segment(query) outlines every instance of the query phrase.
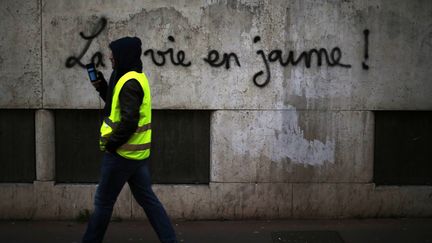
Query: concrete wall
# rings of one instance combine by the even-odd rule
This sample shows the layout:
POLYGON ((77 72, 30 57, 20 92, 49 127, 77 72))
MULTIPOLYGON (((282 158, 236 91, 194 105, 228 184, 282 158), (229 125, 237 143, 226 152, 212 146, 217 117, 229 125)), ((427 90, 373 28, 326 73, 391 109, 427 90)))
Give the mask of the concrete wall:
MULTIPOLYGON (((107 67, 99 68, 109 77, 108 41, 127 35, 139 36, 143 41, 143 49, 184 51, 190 66, 173 65, 168 59, 164 66, 156 66, 149 56, 142 56, 145 71, 151 84, 154 109, 214 109, 211 124, 211 181, 208 186, 180 185, 155 185, 154 189, 172 217, 192 219, 227 218, 276 218, 432 216, 432 186, 376 186, 373 182, 373 162, 374 119, 372 110, 431 110, 432 70, 432 2, 428 0, 339 1, 335 0, 249 1, 84 1, 59 1, 37 0, 20 1, 5 0, 0 3, 2 13, 0 25, 2 32, 11 34, 0 36, 0 108, 38 108, 36 126, 38 179, 32 184, 0 184, 0 218, 73 218, 86 209, 91 209, 96 185, 56 185, 53 181, 53 117, 49 109, 63 108, 78 109, 100 108, 103 104, 88 81, 86 72, 77 64, 65 66, 68 57, 79 57, 87 42, 78 34, 90 35, 99 29, 102 17, 107 19, 106 27, 91 42, 81 61, 86 64, 99 51, 107 67), (351 67, 331 66, 325 61, 318 67, 315 58, 308 69, 303 62, 283 67, 276 62, 269 63, 271 78, 267 86, 259 87, 253 83, 253 76, 261 70, 265 73, 257 80, 262 84, 267 72, 262 56, 256 52, 261 50, 267 55, 274 49, 281 49, 285 59, 291 49, 297 54, 314 48, 325 48, 329 53, 336 48, 340 49, 340 63, 351 67), (232 59, 230 68, 211 66, 203 60, 212 49, 221 53, 236 53, 240 67, 232 59), (175 42, 167 40, 169 36, 175 37, 175 42), (255 36, 260 36, 260 41, 254 43, 255 36), (367 59, 365 53, 366 41, 368 45, 367 59)), ((126 218, 142 218, 144 215, 126 186, 118 201, 114 216, 126 218)))

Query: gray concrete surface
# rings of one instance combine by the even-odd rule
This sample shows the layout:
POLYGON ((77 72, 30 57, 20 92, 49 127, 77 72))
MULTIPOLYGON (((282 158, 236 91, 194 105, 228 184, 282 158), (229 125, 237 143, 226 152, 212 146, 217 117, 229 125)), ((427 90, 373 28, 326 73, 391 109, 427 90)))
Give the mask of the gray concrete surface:
MULTIPOLYGON (((154 108, 213 109, 308 109, 341 110, 404 109, 431 109, 432 102, 429 98, 432 88, 431 82, 425 82, 431 76, 432 30, 430 13, 432 4, 429 0, 331 1, 296 0, 290 1, 188 1, 183 3, 168 0, 155 2, 132 1, 127 3, 120 1, 108 1, 98 5, 84 0, 72 2, 42 0, 42 21, 44 106, 51 108, 99 108, 99 100, 88 83, 86 73, 77 66, 66 68, 65 61, 70 56, 79 54, 87 43, 78 35, 82 31, 89 36, 101 16, 105 16, 109 20, 106 28, 93 42, 82 61, 89 62, 95 51, 101 51, 105 56, 106 64, 107 45, 110 40, 126 35, 137 35, 143 39, 143 49, 165 50, 171 47, 176 51, 184 50, 192 65, 188 67, 176 66, 169 62, 161 67, 154 65, 148 56, 143 57, 145 70, 150 78, 154 99, 154 108), (330 67, 325 63, 319 68, 314 60, 310 69, 302 63, 295 66, 282 67, 277 63, 270 63, 272 76, 270 84, 261 90, 252 83, 253 75, 264 68, 264 64, 255 51, 262 49, 266 54, 275 49, 281 49, 286 57, 291 49, 298 55, 302 51, 314 48, 325 48, 330 52, 335 46, 341 49, 341 63, 352 64, 352 68, 330 67), (234 65, 228 70, 210 67, 203 60, 212 49, 228 53, 234 52, 238 54, 241 67, 234 65), (366 29, 370 29, 368 61, 364 59, 365 40, 362 32, 366 29), (371 67, 367 71, 361 67, 364 61, 371 67), (258 34, 262 40, 254 45, 253 40, 258 34), (175 43, 167 41, 170 34, 176 39, 175 43)), ((109 74, 108 64, 104 74, 109 74)))
POLYGON ((215 182, 252 182, 256 183, 265 182, 323 182, 332 183, 339 182, 366 183, 371 182, 373 174, 373 139, 374 120, 371 112, 351 111, 311 111, 307 110, 263 111, 250 110, 246 111, 231 111, 216 111, 212 120, 212 152, 211 180, 215 182))
POLYGON ((1 82, 0 95, 0 108, 38 108, 42 107, 42 81, 41 77, 42 73, 41 67, 42 63, 41 58, 41 12, 39 0, 26 0, 17 2, 13 0, 2 0, 0 3, 0 14, 1 18, 0 25, 0 29, 3 33, 0 38, 0 78, 1 82))
MULTIPOLYGON (((211 179, 209 185, 155 185, 155 189, 174 219, 227 219, 308 217, 432 216, 432 186, 376 187, 372 180, 373 170, 373 110, 432 110, 432 84, 430 80, 432 73, 432 0, 325 1, 305 0, 245 1, 241 0, 145 1, 30 0, 18 2, 7 0, 0 2, 1 15, 0 28, 4 34, 0 38, 0 108, 73 109, 101 108, 103 103, 89 82, 86 71, 77 65, 66 67, 68 57, 79 57, 87 42, 79 34, 91 35, 103 16, 108 20, 106 27, 92 42, 81 58, 82 63, 88 63, 96 52, 102 52, 106 66, 100 69, 109 77, 108 41, 127 35, 138 35, 143 41, 143 49, 185 51, 187 61, 193 62, 190 67, 175 66, 169 61, 163 66, 155 66, 148 56, 143 56, 144 69, 151 84, 154 109, 215 109, 211 123, 211 179), (297 54, 315 48, 326 48, 329 52, 336 47, 341 48, 341 63, 352 64, 352 68, 318 66, 314 60, 310 69, 303 63, 282 67, 277 63, 270 63, 271 82, 261 89, 253 84, 253 75, 265 67, 256 51, 263 50, 266 54, 275 49, 282 49, 285 59, 291 49, 297 54), (234 52, 238 55, 241 67, 231 62, 231 69, 210 67, 202 60, 213 48, 222 54, 234 52), (365 29, 369 30, 369 59, 365 60, 365 29), (254 44, 254 37, 260 35, 262 40, 254 44), (168 41, 169 36, 175 37, 175 42, 168 41), (361 68, 364 61, 370 69, 361 68)), ((55 184, 53 170, 53 122, 50 110, 36 112, 37 180, 32 184, 0 183, 0 219, 72 219, 91 208, 96 185, 55 184)), ((145 217, 126 187, 119 198, 114 215, 125 219, 145 217)))
MULTIPOLYGON (((276 219, 299 218, 356 218, 379 217, 432 217, 432 186, 381 186, 377 187, 371 183, 366 184, 360 183, 212 183, 208 185, 154 185, 153 189, 166 208, 168 214, 175 219, 276 219)), ((93 211, 93 202, 96 185, 74 184, 54 184, 54 182, 36 182, 32 184, 0 184, 0 195, 6 199, 0 201, 0 219, 74 219, 85 213, 93 211)), ((115 206, 113 216, 122 219, 146 219, 143 211, 133 198, 128 186, 124 186, 115 206)))
MULTIPOLYGON (((190 243, 261 243, 290 242, 281 240, 272 242, 272 233, 282 231, 336 231, 345 243, 425 243, 432 242, 432 219, 368 219, 366 220, 289 220, 279 221, 275 220, 259 221, 173 221, 179 242, 190 243)), ((50 222, 38 221, 0 221, 0 243, 56 243, 60 242, 67 243, 79 243, 86 226, 84 223, 61 221, 50 222)), ((126 221, 124 222, 112 222, 109 226, 104 242, 109 243, 138 242, 154 243, 159 242, 155 233, 148 222, 134 221, 126 221)), ((295 241, 299 243, 305 243, 305 241, 295 241)), ((325 241, 316 241, 320 243, 325 241)))

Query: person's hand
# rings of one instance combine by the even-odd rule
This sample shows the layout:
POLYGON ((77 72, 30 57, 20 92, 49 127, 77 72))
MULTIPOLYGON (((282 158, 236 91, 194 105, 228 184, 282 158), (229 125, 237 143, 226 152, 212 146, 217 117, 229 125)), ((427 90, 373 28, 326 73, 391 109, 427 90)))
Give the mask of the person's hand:
POLYGON ((116 153, 117 148, 113 147, 116 145, 112 144, 114 143, 108 142, 105 144, 105 152, 108 152, 114 154, 116 153))
POLYGON ((102 73, 103 72, 98 71, 97 74, 97 80, 91 82, 93 86, 97 89, 98 89, 102 86, 107 85, 106 82, 106 81, 102 73))

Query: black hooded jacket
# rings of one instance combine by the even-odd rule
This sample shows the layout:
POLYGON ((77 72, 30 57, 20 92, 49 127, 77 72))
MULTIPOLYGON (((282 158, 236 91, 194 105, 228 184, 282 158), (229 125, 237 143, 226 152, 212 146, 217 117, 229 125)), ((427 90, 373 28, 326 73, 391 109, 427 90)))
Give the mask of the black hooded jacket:
MULTIPOLYGON (((142 72, 142 63, 140 58, 142 53, 141 46, 141 40, 136 37, 125 37, 111 42, 109 46, 113 54, 114 62, 113 73, 112 71, 108 86, 103 79, 102 85, 97 89, 101 98, 105 101, 104 116, 108 117, 110 115, 112 98, 114 86, 123 75, 130 71, 142 72)), ((115 150, 126 142, 138 127, 139 116, 140 107, 142 103, 144 95, 144 91, 138 81, 134 79, 130 79, 124 84, 120 92, 119 97, 120 112, 121 118, 120 122, 113 131, 106 144, 106 150, 115 154, 115 150)))

